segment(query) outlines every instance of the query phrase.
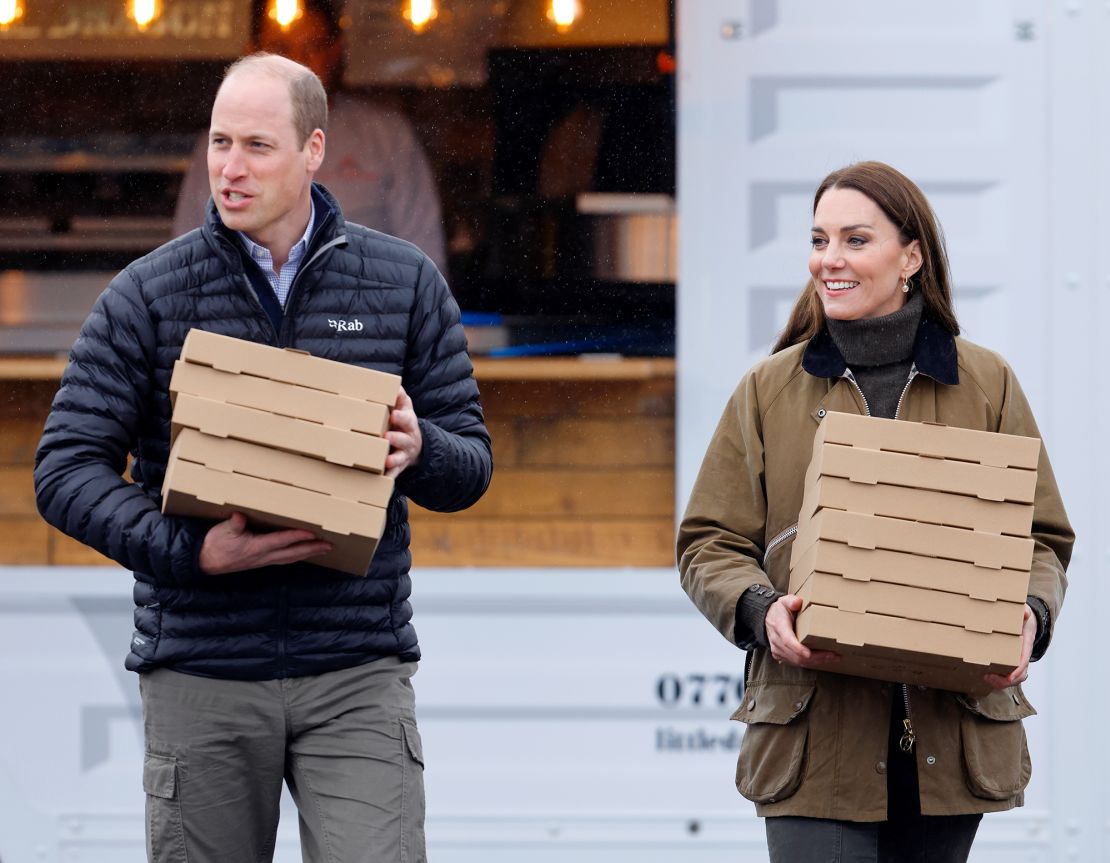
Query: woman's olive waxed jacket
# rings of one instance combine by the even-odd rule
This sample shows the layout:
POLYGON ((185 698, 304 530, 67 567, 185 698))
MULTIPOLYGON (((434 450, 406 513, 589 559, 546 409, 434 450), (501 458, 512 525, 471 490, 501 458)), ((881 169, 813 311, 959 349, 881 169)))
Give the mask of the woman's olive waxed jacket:
MULTIPOLYGON (((825 330, 806 343, 794 345, 757 364, 740 380, 710 443, 679 531, 678 551, 682 585, 696 605, 727 639, 737 644, 736 609, 744 590, 767 588, 787 592, 791 540, 779 542, 763 562, 765 549, 797 522, 815 430, 824 411, 867 412, 859 392, 844 375, 846 364, 825 330)), ((749 649, 745 696, 733 718, 747 724, 737 767, 737 787, 764 816, 790 815, 861 821, 885 820, 887 816, 886 760, 893 684, 776 663, 767 649, 741 636, 739 645, 749 649)), ((1018 686, 978 698, 910 686, 922 814, 944 815, 999 811, 1021 805, 1031 769, 1022 720, 1035 712, 1018 686)), ((913 369, 896 418, 1027 436, 1040 436, 1029 405, 1012 370, 998 354, 949 334, 926 316, 918 329, 913 369)), ((1035 543, 1029 594, 1044 601, 1050 615, 1048 636, 1062 604, 1073 536, 1045 450, 1041 449, 1032 533, 1035 543)))

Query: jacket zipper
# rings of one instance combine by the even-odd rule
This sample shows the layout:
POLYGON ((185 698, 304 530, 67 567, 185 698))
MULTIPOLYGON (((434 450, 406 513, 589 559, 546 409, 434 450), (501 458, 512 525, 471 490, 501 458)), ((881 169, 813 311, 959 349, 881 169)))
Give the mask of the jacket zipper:
POLYGON ((872 416, 868 401, 850 368, 846 368, 842 375, 845 378, 852 384, 860 396, 864 406, 864 411, 866 416, 872 416))
MULTIPOLYGON (((294 290, 299 283, 302 273, 322 255, 330 249, 347 242, 346 234, 334 238, 322 246, 306 261, 300 265, 291 285, 286 305, 287 308, 292 305, 294 290)), ((244 272, 243 279, 246 286, 247 294, 251 299, 260 318, 265 321, 269 329, 273 334, 272 343, 282 346, 282 333, 275 330, 269 317, 257 296, 248 276, 244 272)), ((221 236, 220 241, 231 245, 235 241, 221 236)), ((284 331, 286 317, 283 313, 282 325, 284 331)), ((237 251, 232 247, 233 252, 237 251)))
POLYGON ((912 753, 916 737, 912 726, 910 709, 910 699, 908 685, 904 683, 902 685, 904 705, 905 706, 906 716, 903 720, 903 733, 899 741, 899 746, 904 753, 912 753))
MULTIPOLYGON (((285 308, 283 312, 281 332, 277 334, 278 345, 284 346, 285 341, 284 334, 289 316, 286 312, 293 307, 296 289, 300 282, 303 273, 324 254, 331 249, 346 242, 346 235, 341 235, 322 245, 308 260, 302 262, 297 271, 291 284, 285 308)), ((280 621, 280 632, 278 640, 278 656, 281 676, 285 677, 287 662, 288 616, 289 612, 288 603, 288 585, 282 584, 280 588, 280 601, 279 605, 280 621)))
POLYGON ((286 675, 286 645, 288 634, 288 585, 283 583, 279 588, 279 617, 280 627, 278 641, 278 653, 279 675, 283 679, 286 675))
POLYGON ((334 238, 320 247, 308 260, 302 262, 297 271, 291 284, 286 304, 283 310, 282 325, 282 331, 279 335, 279 343, 284 346, 283 334, 286 327, 286 322, 289 316, 286 312, 293 308, 296 295, 296 290, 301 281, 302 274, 308 270, 321 256, 336 246, 341 245, 347 242, 346 234, 334 238))
MULTIPOLYGON (((280 631, 278 641, 278 661, 281 675, 284 676, 286 669, 286 643, 288 632, 288 586, 283 584, 279 589, 279 603, 280 631)), ((294 289, 298 284, 302 273, 325 253, 336 246, 344 244, 347 240, 345 234, 334 238, 322 246, 306 261, 301 264, 290 287, 287 308, 294 297, 294 289)), ((273 334, 273 343, 282 344, 282 333, 275 331, 269 317, 257 296, 248 276, 244 272, 243 276, 247 294, 252 300, 259 315, 273 334)), ((232 244, 233 240, 221 236, 221 242, 232 244)), ((283 314, 282 325, 284 331, 287 316, 283 314)))
MULTIPOLYGON (((898 744, 904 753, 912 753, 916 737, 912 724, 909 688, 904 682, 902 686, 903 698, 906 715, 903 721, 903 733, 898 744)), ((910 370, 907 381, 897 402, 894 419, 898 419, 904 399, 912 383, 918 372, 914 363, 910 370)))
POLYGON ((899 416, 903 402, 913 380, 919 373, 916 368, 915 364, 911 366, 907 381, 898 400, 894 417, 897 420, 899 416))
POLYGON ((795 524, 784 530, 774 537, 768 545, 762 560, 762 567, 766 572, 766 565, 769 558, 773 551, 787 540, 796 535, 798 530, 798 525, 795 524))
MULTIPOLYGON (((903 733, 899 741, 899 745, 903 752, 912 753, 915 742, 916 735, 912 725, 911 713, 910 696, 908 684, 901 684, 906 716, 903 720, 903 733)), ((915 363, 910 370, 907 381, 899 397, 893 419, 898 420, 902 405, 914 378, 918 375, 915 363)), ((852 371, 846 368, 842 376, 849 380, 859 394, 863 402, 866 415, 871 416, 869 404, 852 371)))
MULTIPOLYGON (((254 306, 258 318, 263 321, 266 328, 272 334, 271 344, 276 343, 280 334, 275 330, 269 316, 262 305, 248 276, 244 270, 242 274, 242 280, 245 287, 245 292, 254 306)), ((230 252, 234 255, 238 254, 233 245, 234 241, 230 238, 218 233, 218 241, 230 248, 230 252)))

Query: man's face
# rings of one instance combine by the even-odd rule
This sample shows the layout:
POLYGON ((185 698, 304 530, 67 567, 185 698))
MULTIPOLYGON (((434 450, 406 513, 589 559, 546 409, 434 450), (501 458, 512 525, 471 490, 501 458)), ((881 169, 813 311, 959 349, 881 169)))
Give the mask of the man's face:
POLYGON ((309 216, 311 179, 323 158, 323 135, 318 129, 299 147, 293 123, 288 83, 274 76, 249 70, 233 74, 220 88, 213 106, 208 153, 208 166, 211 191, 221 217, 229 228, 245 233, 254 241, 272 250, 287 242, 292 246, 305 230, 309 216))

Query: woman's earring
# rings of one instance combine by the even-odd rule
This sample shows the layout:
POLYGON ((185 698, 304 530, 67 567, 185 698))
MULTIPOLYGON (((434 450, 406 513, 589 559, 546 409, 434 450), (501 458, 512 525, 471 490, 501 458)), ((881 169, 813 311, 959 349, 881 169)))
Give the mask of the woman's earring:
POLYGON ((903 293, 908 294, 911 290, 911 284, 909 279, 907 278, 904 282, 901 289, 903 293))

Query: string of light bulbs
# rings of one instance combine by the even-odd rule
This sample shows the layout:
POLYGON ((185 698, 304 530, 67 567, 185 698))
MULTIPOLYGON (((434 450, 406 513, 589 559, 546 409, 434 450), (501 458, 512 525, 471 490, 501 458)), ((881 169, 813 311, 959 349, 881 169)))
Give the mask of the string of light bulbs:
MULTIPOLYGON (((416 34, 423 33, 439 18, 439 0, 404 0, 401 11, 402 17, 416 34)), ((547 20, 561 33, 568 32, 583 16, 582 0, 545 0, 547 20)), ((140 32, 147 30, 162 14, 164 1, 171 4, 174 0, 126 0, 127 15, 140 32)), ((303 13, 301 0, 271 0, 267 14, 284 29, 288 29, 303 13)), ((26 16, 26 0, 0 0, 0 29, 7 30, 26 16)))

